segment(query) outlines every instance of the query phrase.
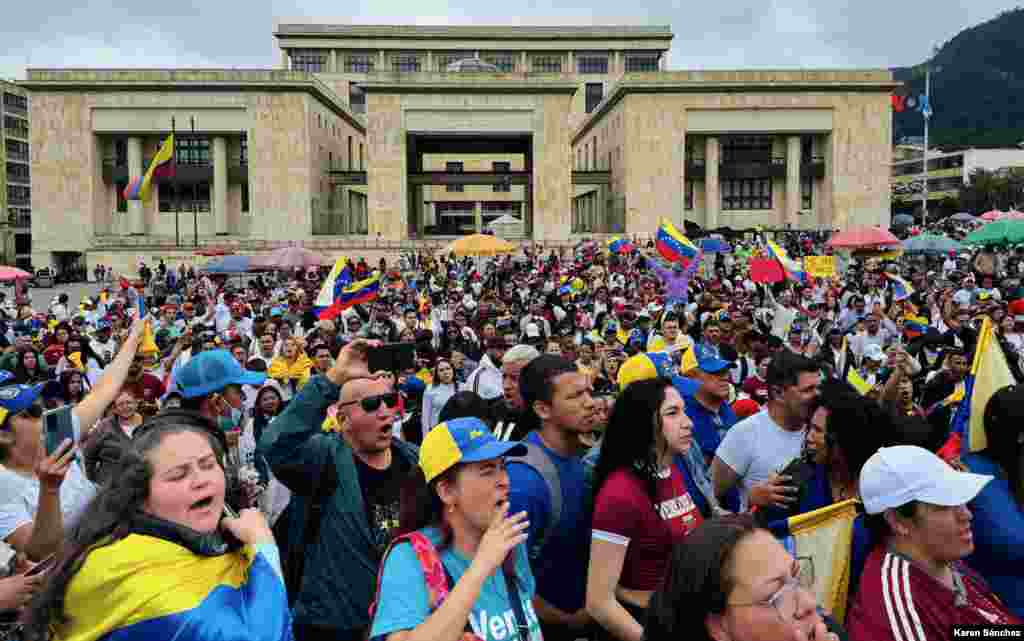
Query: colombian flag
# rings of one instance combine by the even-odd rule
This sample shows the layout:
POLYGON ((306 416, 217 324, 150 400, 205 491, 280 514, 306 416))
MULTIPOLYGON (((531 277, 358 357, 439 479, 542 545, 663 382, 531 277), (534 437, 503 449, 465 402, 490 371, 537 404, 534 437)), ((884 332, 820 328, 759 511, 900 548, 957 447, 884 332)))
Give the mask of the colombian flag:
POLYGON ((886 272, 885 275, 892 284, 895 301, 901 301, 910 297, 915 291, 911 284, 899 276, 898 275, 886 272))
POLYGON ((126 200, 147 200, 153 178, 173 176, 175 169, 172 161, 174 156, 174 135, 170 134, 164 141, 145 174, 132 180, 123 191, 123 195, 126 200))
POLYGON ((984 414, 987 403, 996 392, 1004 387, 1016 384, 994 330, 994 326, 989 318, 985 317, 978 338, 971 370, 965 381, 963 396, 964 400, 959 403, 951 425, 951 433, 960 435, 963 446, 963 452, 976 452, 987 448, 987 439, 984 428, 984 414))
POLYGON ((293 637, 285 587, 274 560, 268 559, 264 550, 249 546, 217 556, 200 556, 177 544, 150 536, 131 534, 121 539, 95 546, 68 585, 64 607, 69 620, 50 624, 52 641, 128 641, 136 639, 150 641, 179 641, 187 639, 247 639, 259 641, 291 641, 293 637))
POLYGON ((788 279, 803 283, 807 283, 807 276, 800 262, 790 258, 784 249, 771 240, 767 240, 768 249, 770 256, 779 262, 788 279))
POLYGON ((658 252, 666 261, 684 264, 697 255, 700 251, 687 237, 677 230, 671 222, 663 218, 656 235, 655 244, 658 252))
MULTIPOLYGON (((324 282, 313 305, 314 312, 318 318, 325 318, 323 314, 339 300, 345 288, 351 285, 353 277, 351 271, 348 267, 348 260, 345 256, 338 258, 324 282)), ((326 318, 333 318, 340 310, 338 310, 326 318)))

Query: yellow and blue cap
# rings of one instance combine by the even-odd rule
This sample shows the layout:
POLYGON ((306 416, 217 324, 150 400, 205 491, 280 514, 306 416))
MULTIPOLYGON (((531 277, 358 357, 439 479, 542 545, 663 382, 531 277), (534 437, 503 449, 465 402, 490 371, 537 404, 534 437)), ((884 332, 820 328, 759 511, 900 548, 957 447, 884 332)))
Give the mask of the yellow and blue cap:
POLYGON ((29 408, 42 394, 44 383, 33 385, 8 385, 0 388, 0 425, 3 425, 8 417, 19 413, 29 408))
POLYGON ((691 379, 678 375, 677 369, 670 354, 666 352, 648 352, 634 355, 628 359, 620 366, 618 374, 618 381, 620 392, 633 382, 660 377, 672 378, 673 383, 682 395, 692 394, 699 387, 699 383, 691 379))
POLYGON ((526 446, 518 442, 507 442, 497 440, 488 426, 477 417, 463 417, 440 423, 427 433, 420 447, 419 456, 419 464, 428 483, 458 463, 469 463, 489 460, 508 455, 525 455, 527 451, 526 446))

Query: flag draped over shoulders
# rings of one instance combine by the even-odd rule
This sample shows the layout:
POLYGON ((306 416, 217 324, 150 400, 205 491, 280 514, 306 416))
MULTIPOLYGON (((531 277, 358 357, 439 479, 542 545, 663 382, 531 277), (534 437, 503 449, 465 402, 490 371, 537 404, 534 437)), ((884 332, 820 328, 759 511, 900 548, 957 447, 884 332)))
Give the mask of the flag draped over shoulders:
POLYGON ((68 585, 64 605, 67 622, 51 624, 51 640, 56 641, 213 641, 290 641, 293 637, 284 584, 271 562, 251 546, 219 556, 199 556, 182 546, 154 537, 133 534, 109 544, 95 547, 68 585))

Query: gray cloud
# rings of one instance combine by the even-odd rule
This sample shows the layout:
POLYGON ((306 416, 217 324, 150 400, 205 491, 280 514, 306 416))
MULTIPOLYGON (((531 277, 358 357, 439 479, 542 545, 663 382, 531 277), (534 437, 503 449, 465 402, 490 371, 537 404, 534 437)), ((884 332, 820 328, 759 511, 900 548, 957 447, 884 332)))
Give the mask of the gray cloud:
POLYGON ((290 21, 445 24, 670 24, 676 34, 669 60, 671 68, 799 67, 883 67, 916 64, 929 55, 932 47, 946 41, 963 28, 989 19, 1012 6, 1005 0, 976 0, 972 3, 864 0, 857 3, 832 3, 809 0, 735 0, 697 3, 692 0, 663 0, 645 7, 629 7, 620 1, 598 0, 558 2, 558 10, 541 0, 495 3, 468 2, 464 0, 358 0, 343 5, 353 14, 339 18, 337 0, 275 0, 235 1, 183 0, 173 3, 146 3, 135 0, 111 0, 90 3, 52 0, 41 2, 18 2, 5 6, 0 24, 0 77, 23 78, 26 67, 272 67, 280 63, 272 32, 275 20, 290 21))

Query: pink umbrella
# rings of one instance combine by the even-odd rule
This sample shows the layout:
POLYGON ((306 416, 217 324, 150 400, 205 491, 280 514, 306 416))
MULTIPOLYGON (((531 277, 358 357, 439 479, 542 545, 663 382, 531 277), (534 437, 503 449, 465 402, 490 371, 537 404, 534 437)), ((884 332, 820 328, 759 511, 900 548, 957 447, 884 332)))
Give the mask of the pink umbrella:
POLYGON ((252 258, 251 267, 255 269, 284 270, 299 268, 319 267, 325 263, 325 259, 319 254, 300 246, 289 246, 274 251, 269 254, 252 258))
POLYGON ((900 240, 889 231, 878 227, 853 227, 833 235, 826 245, 835 248, 855 248, 900 245, 900 240))
POLYGON ((993 209, 984 213, 979 217, 987 221, 993 221, 1001 219, 1007 214, 997 209, 993 209))
POLYGON ((1024 219, 1024 212, 1019 211, 1015 209, 1012 209, 1006 213, 1005 218, 1013 220, 1017 220, 1024 219))
POLYGON ((5 281, 31 278, 31 274, 23 270, 10 266, 0 266, 0 281, 5 281))

